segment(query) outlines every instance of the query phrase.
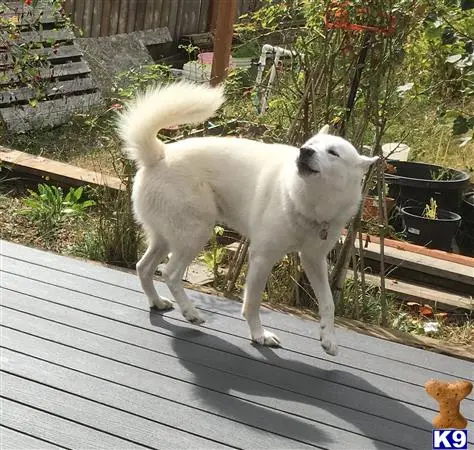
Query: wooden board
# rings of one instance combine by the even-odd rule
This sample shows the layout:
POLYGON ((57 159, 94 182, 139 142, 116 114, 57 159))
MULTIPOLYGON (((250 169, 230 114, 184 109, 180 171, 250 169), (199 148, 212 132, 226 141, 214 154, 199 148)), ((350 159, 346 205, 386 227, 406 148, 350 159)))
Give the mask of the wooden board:
POLYGON ((20 132, 43 127, 49 127, 61 124, 65 119, 73 116, 74 114, 83 113, 92 107, 100 105, 102 101, 101 93, 96 93, 86 94, 43 101, 38 103, 35 107, 28 105, 19 105, 1 109, 0 111, 9 131, 12 132, 20 132))
MULTIPOLYGON (((56 9, 49 7, 45 8, 37 9, 27 12, 23 12, 20 10, 16 11, 11 9, 5 9, 2 14, 3 18, 13 21, 17 26, 29 29, 34 26, 38 27, 38 25, 63 24, 65 19, 60 14, 56 13, 56 9)), ((0 2, 0 12, 3 5, 0 2)))
MULTIPOLYGON (((314 421, 326 423, 327 419, 321 409, 328 410, 335 418, 330 424, 357 433, 358 426, 344 418, 352 414, 354 420, 366 429, 365 434, 375 439, 385 440, 384 427, 390 427, 393 433, 401 432, 411 434, 413 428, 423 431, 432 414, 431 410, 415 405, 408 405, 388 413, 394 401, 382 396, 362 392, 343 385, 337 385, 327 380, 321 381, 321 386, 315 389, 308 384, 311 380, 303 376, 292 374, 296 379, 286 383, 282 381, 289 373, 230 355, 225 356, 212 350, 210 355, 204 356, 205 367, 199 367, 199 356, 209 351, 196 345, 184 343, 175 343, 182 358, 181 362, 168 353, 169 344, 164 345, 163 350, 158 351, 161 338, 152 347, 150 335, 148 347, 133 345, 115 339, 115 334, 109 337, 95 333, 93 337, 83 330, 76 331, 64 325, 34 317, 30 319, 29 315, 5 308, 2 312, 11 330, 6 328, 3 332, 6 346, 14 352, 27 342, 31 349, 42 348, 26 352, 36 358, 44 359, 74 368, 79 368, 84 357, 60 347, 64 345, 86 350, 92 354, 153 372, 155 382, 163 386, 159 394, 173 399, 177 394, 180 401, 208 410, 208 403, 218 404, 220 396, 214 393, 228 394, 230 388, 233 394, 226 400, 238 407, 235 399, 250 401, 262 407, 278 409, 287 413, 302 416, 314 421), (221 367, 241 364, 250 369, 250 373, 223 371, 221 367), (49 328, 43 337, 56 345, 22 335, 42 335, 45 327, 49 328), (360 405, 365 401, 372 405, 370 411, 360 405), (205 403, 197 400, 195 393, 200 398, 208 398, 205 403), (216 364, 208 365, 211 357, 215 358, 216 364), (194 395, 189 390, 189 385, 193 386, 194 395), (191 352, 196 354, 196 358, 190 358, 191 352), (259 369, 262 373, 254 378, 259 369), (266 383, 262 379, 271 380, 266 383)), ((98 358, 91 358, 91 362, 98 371, 103 363, 103 373, 121 374, 126 369, 119 365, 107 364, 98 358)), ((117 379, 121 376, 105 376, 109 379, 117 379)), ((131 385, 125 378, 119 382, 131 385)), ((142 388, 146 388, 150 385, 143 381, 142 388)), ((143 378, 138 372, 135 378, 143 378)), ((131 330, 132 337, 138 332, 131 330)))
MULTIPOLYGON (((29 364, 32 368, 38 364, 39 370, 43 367, 52 371, 56 370, 64 374, 68 372, 37 360, 5 350, 4 357, 7 361, 3 367, 2 380, 3 386, 2 395, 15 401, 33 408, 46 410, 54 415, 67 418, 86 427, 91 428, 123 440, 121 448, 135 448, 143 446, 149 448, 155 448, 158 441, 161 448, 189 448, 194 445, 205 446, 210 445, 216 448, 227 448, 176 429, 172 429, 156 421, 151 420, 144 414, 134 415, 106 405, 66 392, 59 391, 52 386, 48 386, 53 377, 44 377, 45 384, 33 380, 40 378, 34 375, 26 368, 20 366, 29 364), (12 373, 17 373, 29 376, 21 378, 12 373)), ((55 385, 60 385, 60 374, 57 373, 56 381, 55 385)), ((70 372, 71 379, 75 379, 75 374, 70 372)), ((72 448, 76 448, 81 439, 72 448)))
MULTIPOLYGON (((80 61, 78 62, 69 62, 61 64, 57 64, 39 69, 37 74, 40 78, 46 80, 55 79, 61 79, 73 77, 90 73, 90 69, 88 65, 85 61, 80 61)), ((16 83, 21 81, 20 77, 12 70, 6 70, 0 78, 0 86, 5 86, 16 83)))
MULTIPOLYGON (((37 43, 46 43, 48 44, 52 42, 57 43, 67 41, 72 41, 75 37, 71 30, 64 29, 59 29, 55 30, 44 30, 40 32, 36 31, 23 32, 18 40, 14 41, 18 44, 37 43)), ((8 41, 8 38, 5 32, 0 31, 0 39, 8 41)))
POLYGON ((86 449, 122 448, 139 449, 144 447, 138 445, 134 445, 121 439, 109 435, 67 419, 53 415, 40 409, 32 408, 7 398, 0 398, 0 403, 2 410, 2 424, 6 427, 15 429, 41 440, 49 442, 53 442, 56 446, 67 448, 77 448, 77 443, 81 442, 81 448, 86 449))
MULTIPOLYGON (((317 324, 276 312, 262 311, 263 321, 280 335, 286 348, 270 349, 249 345, 246 325, 240 316, 238 303, 194 293, 193 297, 208 319, 201 328, 187 323, 177 310, 163 314, 149 310, 136 277, 124 272, 0 241, 2 300, 0 314, 3 351, 1 369, 5 372, 3 393, 15 405, 20 405, 3 425, 25 434, 67 447, 94 448, 94 440, 107 448, 127 448, 135 446, 169 448, 174 445, 154 445, 145 434, 156 424, 162 428, 163 439, 176 439, 176 433, 186 433, 211 442, 207 449, 217 444, 240 448, 413 449, 427 448, 431 441, 431 420, 436 413, 436 403, 425 393, 423 385, 428 378, 472 378, 472 364, 440 355, 436 355, 338 329, 342 352, 335 358, 329 358, 319 347, 317 324), (22 424, 23 416, 31 411, 45 414, 22 424), (51 416, 56 421, 57 437, 45 425, 51 416), (68 423, 74 424, 69 435, 68 423)), ((474 413, 474 397, 472 393, 463 403, 463 412, 470 420, 468 428, 472 437, 474 413)), ((168 294, 162 284, 157 284, 159 292, 168 294)))
MULTIPOLYGON (((435 309, 444 311, 448 311, 459 308, 470 311, 474 311, 474 299, 471 297, 454 294, 440 290, 402 281, 390 278, 385 278, 385 286, 387 291, 397 296, 397 298, 409 301, 428 303, 434 305, 435 309)), ((380 277, 375 275, 367 274, 365 276, 367 282, 373 285, 380 286, 380 277)), ((347 275, 353 278, 353 272, 349 271, 347 275)), ((360 273, 358 277, 360 281, 360 273)))
MULTIPOLYGON (((471 292, 465 292, 469 295, 474 295, 474 268, 465 265, 443 260, 426 255, 413 253, 392 247, 385 247, 385 265, 392 265, 414 270, 437 277, 442 277, 465 284, 472 286, 473 288, 471 292)), ((376 243, 368 243, 364 248, 365 255, 370 258, 380 261, 380 245, 376 243)), ((359 244, 356 240, 356 248, 359 244)))
MULTIPOLYGON (((80 92, 95 91, 96 87, 93 81, 89 78, 75 78, 77 79, 59 81, 50 83, 45 93, 46 97, 53 97, 76 93, 80 92)), ((0 108, 14 103, 17 104, 37 98, 37 94, 35 90, 27 87, 23 87, 21 88, 16 88, 0 93, 0 108)))
MULTIPOLYGON (((314 375, 311 366, 316 364, 322 370, 322 374, 316 378, 324 377, 324 370, 343 370, 347 375, 342 374, 338 381, 350 387, 358 388, 361 379, 370 379, 371 385, 364 389, 376 393, 382 390, 388 395, 406 402, 411 398, 416 404, 427 406, 431 403, 426 397, 423 386, 427 379, 444 377, 448 374, 443 366, 435 369, 423 368, 420 364, 416 366, 366 353, 361 361, 359 350, 346 347, 342 349, 337 359, 330 362, 320 348, 318 340, 293 335, 283 330, 277 330, 285 347, 279 351, 280 355, 293 360, 293 365, 301 364, 301 370, 314 375), (406 397, 403 388, 404 381, 418 387, 410 392, 410 397, 406 397), (387 387, 387 377, 391 381, 387 387)), ((148 315, 142 316, 149 310, 126 307, 122 302, 126 295, 133 298, 139 298, 129 293, 116 291, 113 306, 102 301, 94 300, 91 293, 78 292, 78 285, 73 285, 70 278, 71 290, 26 280, 22 281, 21 276, 3 273, 4 288, 10 290, 9 296, 16 299, 18 304, 23 296, 31 296, 35 298, 35 305, 30 306, 32 312, 37 309, 37 302, 45 299, 48 293, 54 302, 64 306, 68 304, 83 311, 104 316, 105 309, 113 309, 107 316, 114 320, 123 322, 151 330, 157 330, 150 323, 148 315), (72 291, 75 298, 68 303, 72 291), (14 292, 22 293, 19 298, 14 292)), ((199 337, 202 346, 215 341, 226 348, 226 344, 219 339, 214 339, 209 336, 220 336, 233 343, 237 354, 242 354, 237 349, 242 344, 249 346, 246 324, 232 318, 206 313, 208 323, 202 326, 207 334, 199 337)), ((166 336, 172 336, 174 328, 188 324, 177 311, 172 311, 166 317, 176 325, 159 331, 166 336)), ((469 369, 464 370, 464 364, 456 363, 449 373, 455 371, 467 379, 474 377, 468 363, 464 362, 469 369)), ((248 354, 261 360, 261 354, 248 348, 248 354)), ((6 298, 4 305, 14 307, 13 300, 6 298)), ((25 265, 15 265, 10 260, 8 265, 16 270, 25 265)), ((83 285, 87 284, 92 292, 93 286, 88 280, 82 280, 83 285)), ((281 361, 284 367, 291 369, 291 365, 281 361)), ((61 308, 55 308, 56 314, 60 314, 61 308)), ((108 288, 102 286, 101 292, 108 288)), ((98 292, 96 284, 94 292, 98 292)), ((159 316, 155 320, 159 323, 159 316)), ((317 328, 313 322, 312 327, 317 328)))
POLYGON ((50 159, 10 149, 0 146, 0 161, 15 170, 42 177, 46 176, 53 180, 69 185, 74 186, 92 185, 93 186, 105 186, 114 189, 125 189, 119 178, 95 172, 50 159))
MULTIPOLYGON (((41 1, 34 7, 28 7, 22 1, 3 5, 9 10, 6 16, 19 23, 19 35, 11 36, 7 29, 0 27, 0 70, 0 114, 8 133, 19 133, 39 128, 59 125, 70 119, 75 113, 83 113, 101 102, 101 97, 89 76, 90 68, 82 58, 83 54, 74 44, 75 36, 65 20, 62 11, 55 11, 48 2, 41 1), (8 46, 13 38, 16 46, 26 45, 30 50, 30 55, 40 55, 33 73, 26 74, 25 70, 19 71, 14 52, 9 52, 8 46), (57 81, 77 80, 76 83, 64 83, 60 94, 62 98, 58 98, 57 81), (39 95, 35 82, 43 84, 39 95)), ((72 6, 70 1, 65 3, 66 8, 72 6)), ((97 12, 94 17, 102 12, 97 12)))
MULTIPOLYGON (((52 62, 56 64, 60 61, 66 61, 66 60, 78 58, 83 56, 82 51, 78 49, 75 45, 62 45, 53 50, 51 47, 49 47, 38 49, 32 49, 31 52, 33 54, 37 54, 42 57, 46 57, 47 60, 52 62)), ((13 57, 10 53, 6 52, 4 53, 0 53, 0 66, 5 68, 13 64, 13 57)))
MULTIPOLYGON (((5 427, 0 425, 0 441, 2 445, 2 448, 6 450, 11 449, 35 449, 50 450, 63 448, 48 442, 10 428, 5 427)), ((1 405, 1 399, 0 402, 1 405)))
MULTIPOLYGON (((463 255, 448 252, 436 249, 432 249, 404 241, 399 241, 391 239, 384 239, 385 246, 396 248, 400 250, 423 255, 430 256, 434 258, 452 262, 468 266, 474 268, 474 258, 463 255)), ((380 240, 378 236, 367 235, 363 233, 363 239, 364 243, 368 238, 371 243, 380 244, 380 240)))
MULTIPOLYGON (((131 296, 128 301, 128 305, 133 300, 138 308, 146 308, 146 301, 139 284, 135 271, 120 270, 116 268, 112 270, 99 263, 95 263, 93 272, 90 268, 91 263, 77 258, 70 258, 4 241, 0 241, 0 254, 15 259, 32 264, 36 267, 55 268, 60 271, 122 288, 131 296)), ((366 353, 383 357, 390 360, 403 361, 412 366, 425 368, 436 367, 449 367, 454 362, 452 358, 414 348, 408 349, 404 346, 376 338, 357 334, 340 328, 338 333, 341 344, 343 348, 357 349, 366 353)), ((314 349, 318 346, 319 333, 318 324, 311 320, 303 320, 299 317, 272 311, 271 315, 266 308, 262 308, 262 321, 267 328, 278 331, 282 329, 314 341, 312 345, 314 349)), ((206 295, 193 291, 188 291, 204 312, 218 315, 231 316, 237 320, 243 322, 240 312, 241 304, 235 301, 210 295, 206 295)), ((463 377, 472 377, 472 363, 457 360, 451 369, 456 371, 456 376, 463 377)), ((157 283, 157 288, 162 295, 169 296, 169 292, 162 283, 157 283)))

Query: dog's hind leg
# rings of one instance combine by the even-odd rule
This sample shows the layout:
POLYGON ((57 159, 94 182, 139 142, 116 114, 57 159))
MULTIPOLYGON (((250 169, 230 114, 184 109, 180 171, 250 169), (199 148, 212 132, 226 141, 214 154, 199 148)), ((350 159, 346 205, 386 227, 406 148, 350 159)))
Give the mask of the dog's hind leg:
POLYGON ((334 303, 328 279, 328 270, 326 258, 314 255, 305 252, 300 254, 303 267, 309 279, 315 295, 319 302, 321 344, 326 353, 334 356, 337 354, 338 346, 335 335, 334 320, 334 303))
POLYGON ((194 235, 193 242, 188 243, 181 240, 178 245, 171 245, 171 255, 169 261, 162 269, 162 275, 175 300, 179 305, 182 315, 190 322, 194 324, 202 324, 205 320, 200 314, 191 301, 185 292, 182 280, 186 269, 193 260, 209 238, 211 234, 212 228, 201 233, 191 232, 191 235, 194 235))
POLYGON ((166 243, 160 241, 154 237, 151 241, 150 244, 145 253, 136 266, 137 272, 143 289, 148 299, 151 308, 156 308, 160 310, 165 310, 173 308, 172 302, 166 298, 160 297, 155 288, 153 280, 153 276, 158 264, 166 257, 167 251, 167 247, 166 243))
POLYGON ((279 258, 264 254, 257 254, 251 250, 249 253, 249 270, 247 276, 242 310, 242 314, 246 319, 250 329, 251 339, 258 344, 269 346, 280 346, 280 340, 275 334, 264 329, 261 323, 259 311, 261 303, 261 298, 270 272, 274 263, 279 258))

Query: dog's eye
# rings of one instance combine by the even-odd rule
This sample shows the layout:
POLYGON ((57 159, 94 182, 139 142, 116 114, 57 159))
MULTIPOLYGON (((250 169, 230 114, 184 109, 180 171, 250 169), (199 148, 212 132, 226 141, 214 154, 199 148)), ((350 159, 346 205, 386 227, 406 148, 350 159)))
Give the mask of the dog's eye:
POLYGON ((340 156, 334 149, 330 149, 326 152, 331 155, 339 158, 340 156))

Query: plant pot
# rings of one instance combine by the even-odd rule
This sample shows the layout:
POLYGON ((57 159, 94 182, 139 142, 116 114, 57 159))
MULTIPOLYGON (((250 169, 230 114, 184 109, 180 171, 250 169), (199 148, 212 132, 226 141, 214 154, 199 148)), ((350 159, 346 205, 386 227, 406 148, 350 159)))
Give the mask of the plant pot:
POLYGON ((454 169, 444 168, 440 166, 415 162, 389 160, 388 163, 395 168, 395 173, 385 173, 385 180, 389 187, 388 195, 396 200, 396 204, 401 208, 408 206, 417 206, 424 207, 432 198, 438 203, 438 208, 459 213, 462 198, 462 194, 467 187, 469 180, 469 176, 465 173, 454 169), (440 179, 433 179, 433 176, 442 172, 447 176, 440 179))
POLYGON ((468 256, 474 257, 474 192, 471 192, 464 194, 461 209, 462 223, 459 232, 457 240, 461 254, 468 256))
POLYGON ((397 143, 389 143, 382 145, 383 156, 389 159, 400 161, 407 161, 410 151, 410 147, 403 143, 397 143))
MULTIPOLYGON (((364 221, 375 220, 379 218, 379 203, 378 198, 371 196, 367 196, 364 203, 363 212, 362 218, 364 221)), ((395 206, 395 199, 386 196, 385 201, 385 206, 388 217, 395 206)))
POLYGON ((424 207, 405 207, 401 209, 404 227, 407 238, 410 242, 430 248, 448 251, 452 251, 453 241, 461 222, 461 216, 453 212, 444 210, 437 210, 438 219, 430 219, 423 216, 424 207))

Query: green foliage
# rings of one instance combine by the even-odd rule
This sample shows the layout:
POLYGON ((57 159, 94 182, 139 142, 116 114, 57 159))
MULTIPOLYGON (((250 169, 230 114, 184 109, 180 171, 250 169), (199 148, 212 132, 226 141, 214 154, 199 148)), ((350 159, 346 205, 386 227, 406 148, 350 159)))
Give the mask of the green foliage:
POLYGON ((118 74, 115 80, 114 92, 118 95, 120 99, 128 99, 133 97, 138 92, 146 89, 155 84, 168 82, 172 80, 172 74, 169 66, 154 64, 137 68, 133 68, 127 71, 118 74))
POLYGON ((405 66, 416 82, 416 87, 422 96, 431 101, 437 96, 437 101, 441 100, 438 110, 438 115, 450 125, 454 136, 470 134, 460 140, 461 145, 466 145, 472 138, 474 127, 474 122, 472 110, 469 106, 473 102, 474 96, 474 10, 460 7, 457 2, 449 2, 437 1, 427 3, 428 7, 423 24, 412 37, 406 47, 407 56, 405 66), (460 104, 461 108, 453 110, 451 105, 453 101, 460 104))
POLYGON ((217 237, 224 235, 224 228, 220 226, 215 226, 213 232, 210 242, 210 249, 204 252, 202 256, 202 259, 207 266, 209 270, 213 272, 214 276, 214 282, 216 285, 219 275, 219 268, 223 260, 225 253, 225 248, 220 246, 217 241, 217 237))
POLYGON ((437 215, 438 208, 437 203, 432 197, 429 204, 425 205, 425 207, 423 213, 423 217, 433 220, 435 220, 439 217, 437 215))
POLYGON ((421 335, 425 334, 423 323, 419 318, 410 314, 406 312, 401 312, 395 316, 392 322, 392 327, 400 331, 414 334, 421 335))
POLYGON ((71 188, 65 196, 62 189, 53 185, 38 184, 38 192, 29 190, 29 196, 24 199, 24 209, 20 212, 25 215, 37 223, 45 233, 53 233, 60 221, 67 217, 78 216, 82 216, 88 208, 95 205, 94 200, 87 200, 83 198, 84 191, 83 187, 71 188))
MULTIPOLYGON (((357 283, 353 278, 348 278, 345 282, 343 288, 343 293, 340 301, 336 306, 336 315, 342 317, 360 320, 366 323, 375 324, 380 324, 382 313, 381 303, 381 292, 379 287, 367 283, 365 293, 361 292, 360 279, 357 283)), ((389 321, 394 317, 396 308, 396 301, 394 297, 386 293, 387 311, 389 321)))

